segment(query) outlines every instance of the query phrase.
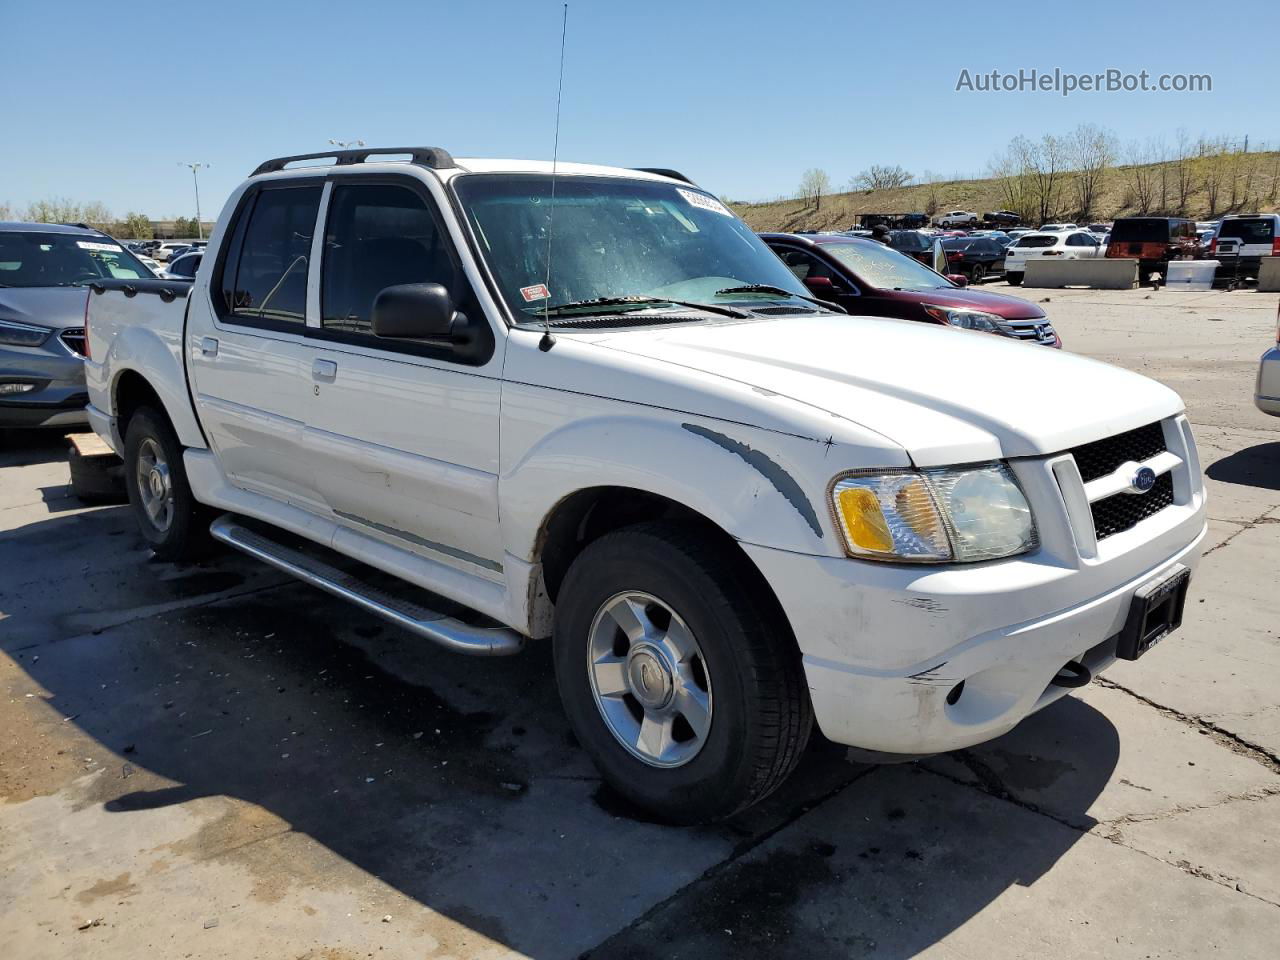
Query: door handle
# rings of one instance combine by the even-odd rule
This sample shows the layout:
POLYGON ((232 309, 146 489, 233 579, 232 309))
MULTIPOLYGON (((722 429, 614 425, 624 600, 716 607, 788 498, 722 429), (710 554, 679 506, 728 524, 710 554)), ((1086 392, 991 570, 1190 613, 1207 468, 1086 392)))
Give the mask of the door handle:
POLYGON ((200 346, 201 353, 204 357, 213 358, 218 354, 219 342, 216 338, 210 337, 204 337, 201 341, 200 346))
POLYGON ((331 383, 336 379, 337 365, 334 361, 322 359, 313 360, 312 373, 313 381, 331 383))

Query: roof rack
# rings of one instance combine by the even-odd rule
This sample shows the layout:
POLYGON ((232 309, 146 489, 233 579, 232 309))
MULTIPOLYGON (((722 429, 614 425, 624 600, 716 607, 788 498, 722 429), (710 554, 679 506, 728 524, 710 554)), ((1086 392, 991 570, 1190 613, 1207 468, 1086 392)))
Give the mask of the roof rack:
POLYGON ((284 170, 289 164, 301 161, 333 158, 335 167, 367 162, 370 157, 380 155, 409 155, 412 163, 435 169, 454 168, 456 164, 451 155, 440 147, 393 147, 389 148, 371 148, 343 149, 274 158, 264 162, 254 169, 251 176, 284 170))
POLYGON ((676 170, 668 168, 631 168, 639 172, 643 172, 666 177, 682 181, 695 186, 697 185, 690 178, 676 170))
POLYGON ((82 222, 64 222, 59 225, 89 230, 95 229, 91 227, 86 223, 82 222))

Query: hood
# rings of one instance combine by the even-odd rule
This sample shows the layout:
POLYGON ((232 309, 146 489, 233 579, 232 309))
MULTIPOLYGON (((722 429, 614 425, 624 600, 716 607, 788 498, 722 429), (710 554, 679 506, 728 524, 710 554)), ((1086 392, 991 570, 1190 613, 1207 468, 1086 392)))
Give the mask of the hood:
POLYGON ((953 308, 969 308, 989 313, 1010 320, 1043 318, 1046 314, 1039 306, 1021 298, 974 289, 966 287, 953 289, 945 288, 922 291, 898 290, 891 293, 895 300, 938 305, 953 308))
POLYGON ((84 327, 85 305, 89 290, 85 287, 0 287, 0 318, 29 323, 60 330, 72 327, 84 327))
POLYGON ((595 341, 599 346, 726 378, 765 392, 784 396, 879 433, 903 447, 919 467, 1055 453, 1182 412, 1182 400, 1170 389, 1138 374, 1069 353, 975 332, 903 320, 826 314, 764 321, 660 328, 610 335, 595 341))

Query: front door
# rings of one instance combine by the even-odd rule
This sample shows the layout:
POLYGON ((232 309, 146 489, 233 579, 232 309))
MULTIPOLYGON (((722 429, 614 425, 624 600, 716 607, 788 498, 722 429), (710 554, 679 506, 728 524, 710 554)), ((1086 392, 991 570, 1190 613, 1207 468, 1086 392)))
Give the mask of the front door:
POLYGON ((202 424, 224 472, 235 486, 312 509, 320 504, 315 474, 302 442, 310 386, 309 369, 311 351, 305 338, 308 282, 313 238, 322 189, 319 179, 282 181, 249 189, 242 198, 218 253, 218 265, 205 287, 202 280, 191 293, 186 346, 202 424))
POLYGON ((502 550, 497 521, 498 438, 501 354, 465 362, 447 349, 404 340, 379 339, 372 334, 372 309, 380 290, 405 283, 441 283, 449 290, 458 309, 482 323, 484 318, 428 186, 413 178, 366 175, 334 175, 323 230, 323 261, 320 267, 318 328, 313 329, 307 376, 311 392, 306 441, 323 468, 316 477, 322 496, 336 519, 350 527, 446 564, 496 579, 501 571, 502 550))

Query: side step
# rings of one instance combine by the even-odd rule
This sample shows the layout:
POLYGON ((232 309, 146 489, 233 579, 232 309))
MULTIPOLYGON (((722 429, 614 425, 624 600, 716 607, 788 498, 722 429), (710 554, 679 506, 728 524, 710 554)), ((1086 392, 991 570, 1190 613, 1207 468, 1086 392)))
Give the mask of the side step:
POLYGON ((216 539, 328 593, 350 602, 411 632, 458 653, 481 656, 502 656, 516 654, 522 649, 525 638, 510 628, 473 626, 380 590, 349 574, 293 548, 272 540, 240 523, 231 514, 224 514, 212 522, 209 533, 216 539))

